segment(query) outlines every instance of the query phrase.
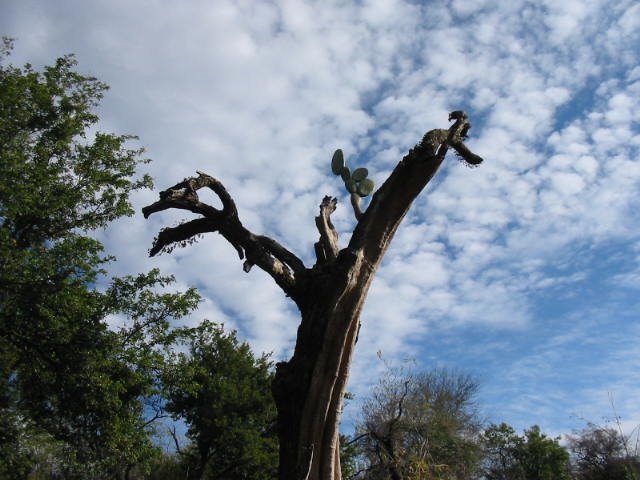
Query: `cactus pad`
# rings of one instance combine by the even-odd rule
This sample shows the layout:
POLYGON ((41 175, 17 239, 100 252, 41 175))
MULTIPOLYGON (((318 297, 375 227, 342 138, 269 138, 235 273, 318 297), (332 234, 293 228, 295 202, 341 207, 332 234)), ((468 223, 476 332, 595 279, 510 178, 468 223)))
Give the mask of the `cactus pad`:
POLYGON ((374 187, 374 183, 371 179, 365 178, 357 184, 357 188, 356 192, 362 197, 365 197, 369 195, 373 192, 374 187))
MULTIPOLYGON (((332 172, 336 175, 341 177, 347 190, 351 195, 351 201, 355 208, 360 212, 360 202, 361 198, 368 196, 374 191, 374 182, 368 178, 368 171, 365 167, 356 168, 352 174, 346 163, 342 149, 336 149, 332 157, 331 164, 332 172)), ((357 211, 355 216, 358 216, 357 211)))
POLYGON ((368 175, 368 171, 366 168, 362 167, 354 170, 352 177, 354 181, 359 182, 365 179, 368 175))
POLYGON ((336 175, 341 175, 342 168, 345 168, 345 162, 343 153, 341 149, 338 149, 334 152, 331 163, 332 172, 336 175))

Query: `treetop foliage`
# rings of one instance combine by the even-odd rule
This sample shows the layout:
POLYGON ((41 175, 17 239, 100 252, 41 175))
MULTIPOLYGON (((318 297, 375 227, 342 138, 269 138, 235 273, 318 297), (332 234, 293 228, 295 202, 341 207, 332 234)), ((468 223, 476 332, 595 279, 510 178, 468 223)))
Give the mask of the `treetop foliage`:
POLYGON ((0 403, 3 427, 12 434, 0 448, 13 463, 1 465, 9 471, 19 471, 35 461, 27 443, 34 438, 45 438, 65 455, 64 474, 67 478, 116 471, 144 459, 153 449, 143 399, 152 397, 157 388, 158 351, 171 339, 166 335, 169 319, 185 316, 200 300, 194 289, 183 293, 158 293, 158 289, 172 280, 156 271, 114 280, 101 292, 94 287, 103 273, 102 266, 113 258, 103 255, 103 245, 89 234, 91 230, 104 227, 117 218, 134 213, 128 197, 134 191, 152 185, 147 174, 135 179, 137 168, 147 160, 140 158, 142 150, 127 147, 130 136, 89 131, 99 120, 93 111, 107 87, 102 81, 74 72, 75 58, 67 55, 39 72, 27 65, 22 68, 4 64, 13 44, 5 38, 0 67, 0 403), (108 316, 125 317, 127 326, 116 332, 109 328, 108 316))
POLYGON ((20 68, 9 65, 0 67, 0 152, 3 162, 2 168, 5 180, 0 189, 0 215, 3 219, 3 227, 11 230, 17 246, 24 246, 71 237, 81 232, 103 227, 121 216, 134 214, 128 197, 132 191, 153 186, 149 175, 134 179, 137 166, 148 161, 139 157, 144 150, 127 148, 127 142, 136 137, 96 132, 89 138, 88 129, 98 123, 98 116, 93 112, 108 87, 96 78, 79 74, 73 70, 77 62, 71 54, 57 60, 54 66, 45 67, 43 72, 35 71, 30 65, 20 68))

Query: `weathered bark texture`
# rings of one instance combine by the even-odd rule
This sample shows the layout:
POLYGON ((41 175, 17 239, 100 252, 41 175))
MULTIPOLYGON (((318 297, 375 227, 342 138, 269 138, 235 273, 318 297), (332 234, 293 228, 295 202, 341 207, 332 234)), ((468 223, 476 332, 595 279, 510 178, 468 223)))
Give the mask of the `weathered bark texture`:
POLYGON ((240 222, 234 201, 220 182, 211 176, 198 172, 198 177, 187 179, 160 193, 160 200, 142 210, 145 218, 153 213, 172 208, 186 209, 203 217, 161 231, 149 252, 152 256, 163 250, 169 250, 177 243, 187 243, 199 235, 208 232, 217 232, 235 247, 247 273, 254 264, 266 271, 299 308, 301 317, 294 354, 289 361, 279 363, 272 388, 277 407, 280 448, 280 480, 341 480, 338 437, 338 429, 343 396, 359 328, 360 313, 372 279, 393 236, 412 203, 439 168, 450 145, 469 164, 476 165, 482 162, 481 158, 469 151, 463 142, 470 125, 464 111, 451 112, 449 120, 455 119, 455 123, 448 129, 431 130, 402 160, 374 195, 366 212, 356 212, 358 221, 347 248, 339 249, 337 233, 329 218, 336 207, 336 198, 324 197, 315 221, 321 238, 315 245, 316 264, 308 269, 299 258, 273 239, 250 232, 240 222), (222 210, 199 202, 197 190, 209 187, 221 200, 222 210))

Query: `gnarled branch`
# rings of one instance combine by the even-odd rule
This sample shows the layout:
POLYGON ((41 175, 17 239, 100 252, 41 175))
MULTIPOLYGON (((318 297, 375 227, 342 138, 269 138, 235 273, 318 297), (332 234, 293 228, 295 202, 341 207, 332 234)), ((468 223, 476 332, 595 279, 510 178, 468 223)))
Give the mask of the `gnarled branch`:
POLYGON ((457 121, 450 127, 446 144, 447 144, 453 147, 461 158, 471 165, 476 166, 483 162, 483 159, 469 150, 463 142, 466 137, 471 126, 467 114, 463 111, 455 111, 450 113, 449 120, 455 119, 457 121))
POLYGON ((265 236, 258 236, 257 241, 273 256, 291 268, 295 274, 301 274, 306 268, 303 262, 294 254, 276 241, 269 237, 265 236))
MULTIPOLYGON (((149 252, 150 256, 154 256, 158 253, 172 244, 186 241, 198 235, 209 232, 213 232, 217 230, 216 224, 208 218, 199 218, 179 225, 175 227, 169 227, 161 230, 152 247, 149 252)), ((241 259, 244 255, 240 250, 241 259)))
POLYGON ((235 203, 222 183, 213 177, 198 171, 198 176, 186 179, 170 188, 160 192, 158 201, 142 209, 145 218, 156 212, 174 208, 187 210, 201 215, 203 217, 161 230, 150 251, 151 257, 165 249, 169 249, 177 243, 189 242, 199 235, 209 232, 219 232, 237 251, 240 259, 246 259, 242 268, 247 272, 256 265, 270 275, 285 292, 295 300, 296 295, 297 277, 307 270, 303 262, 294 254, 276 241, 268 237, 254 234, 245 228, 240 221, 235 203), (200 201, 197 191, 202 188, 210 188, 219 198, 222 204, 222 209, 218 209, 200 201))
POLYGON ((463 111, 455 111, 450 113, 449 120, 455 120, 454 124, 448 129, 435 129, 426 133, 423 138, 418 147, 426 149, 427 153, 434 156, 442 162, 449 146, 453 147, 460 156, 469 164, 474 166, 482 163, 483 159, 469 150, 463 142, 466 137, 471 126, 467 114, 463 111))
POLYGON ((221 182, 214 178, 201 172, 197 172, 199 176, 186 179, 170 188, 159 193, 160 200, 149 206, 143 208, 142 211, 145 218, 147 218, 154 213, 171 208, 183 209, 188 210, 214 220, 218 220, 224 217, 237 217, 237 209, 233 200, 221 182), (223 207, 222 211, 199 201, 197 190, 208 186, 221 200, 223 207))

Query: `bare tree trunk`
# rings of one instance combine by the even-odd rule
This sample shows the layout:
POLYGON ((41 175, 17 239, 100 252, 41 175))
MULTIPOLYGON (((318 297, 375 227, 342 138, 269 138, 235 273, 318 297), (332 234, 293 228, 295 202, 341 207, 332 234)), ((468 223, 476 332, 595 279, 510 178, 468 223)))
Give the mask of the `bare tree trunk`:
POLYGON ((341 480, 338 430, 343 397, 359 326, 360 315, 371 281, 398 227, 414 200, 434 175, 442 162, 450 145, 470 164, 478 164, 483 160, 470 152, 462 142, 470 126, 465 113, 458 111, 449 116, 457 121, 447 130, 433 130, 427 133, 421 142, 407 154, 376 193, 364 214, 356 213, 358 221, 348 246, 341 250, 338 245, 338 236, 329 217, 336 207, 336 199, 324 197, 316 222, 321 238, 315 246, 317 261, 313 268, 306 268, 300 259, 273 239, 251 233, 242 226, 233 200, 219 181, 202 173, 160 193, 160 200, 142 210, 146 217, 155 212, 171 208, 187 209, 204 217, 161 231, 150 252, 152 256, 162 250, 169 250, 177 243, 188 243, 194 236, 207 232, 218 232, 236 248, 247 273, 254 264, 265 270, 297 305, 302 314, 294 354, 289 361, 279 363, 272 388, 278 412, 278 429, 280 444, 279 480, 341 480), (200 202, 196 191, 204 187, 211 188, 219 197, 224 207, 220 210, 200 202))

